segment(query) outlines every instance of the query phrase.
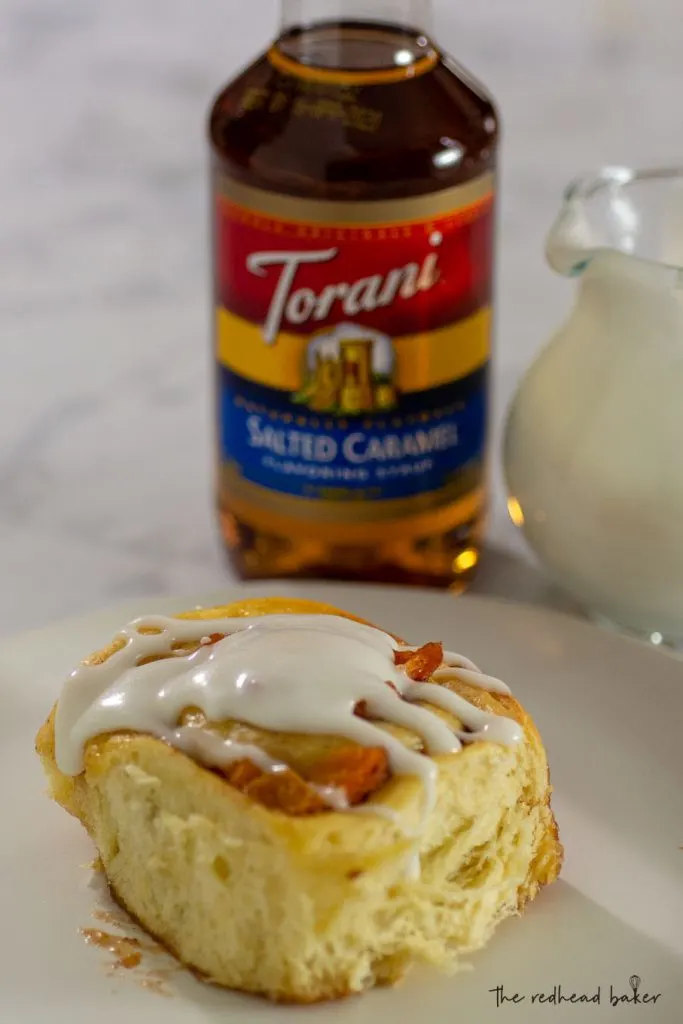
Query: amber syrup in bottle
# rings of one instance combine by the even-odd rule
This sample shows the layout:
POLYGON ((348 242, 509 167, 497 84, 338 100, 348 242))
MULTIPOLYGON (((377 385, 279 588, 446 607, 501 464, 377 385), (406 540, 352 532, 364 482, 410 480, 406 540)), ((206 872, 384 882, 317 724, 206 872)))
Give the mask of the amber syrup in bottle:
POLYGON ((404 17, 396 0, 397 21, 315 19, 315 11, 331 5, 310 3, 311 21, 288 23, 271 49, 219 93, 210 114, 215 285, 215 346, 217 370, 217 502, 222 533, 232 564, 243 578, 310 577, 461 587, 471 579, 479 557, 486 503, 487 403, 491 345, 495 164, 498 128, 495 110, 487 94, 404 17))

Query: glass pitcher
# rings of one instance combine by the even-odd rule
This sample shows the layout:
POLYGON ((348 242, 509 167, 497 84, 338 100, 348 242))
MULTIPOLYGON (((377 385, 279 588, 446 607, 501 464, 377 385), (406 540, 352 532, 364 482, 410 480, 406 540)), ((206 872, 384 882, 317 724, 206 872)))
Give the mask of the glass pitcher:
POLYGON ((553 578, 597 618, 646 636, 656 643, 683 644, 683 169, 636 171, 624 168, 608 168, 571 185, 547 242, 547 257, 553 269, 578 281, 575 307, 521 383, 508 418, 504 454, 511 515, 553 578))

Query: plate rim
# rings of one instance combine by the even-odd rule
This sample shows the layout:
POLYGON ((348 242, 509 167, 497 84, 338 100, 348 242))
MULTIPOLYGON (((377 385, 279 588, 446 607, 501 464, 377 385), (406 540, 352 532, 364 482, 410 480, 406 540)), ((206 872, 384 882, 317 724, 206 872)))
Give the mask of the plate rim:
MULTIPOLYGON (((286 593, 288 586, 295 591, 304 591, 309 588, 364 590, 373 591, 379 595, 384 592, 434 596, 460 603, 498 608, 503 611, 555 621, 596 637, 602 637, 606 643, 616 646, 624 645, 639 651, 645 656, 683 666, 683 654, 664 647, 657 647, 636 636, 607 628, 587 618, 582 618, 565 611, 543 605, 497 596, 469 592, 457 595, 442 589, 375 583, 322 580, 291 580, 283 580, 282 596, 304 596, 298 592, 286 593)), ((73 631, 80 629, 97 628, 97 623, 121 612, 122 626, 126 620, 126 609, 146 605, 177 603, 180 608, 187 609, 202 603, 204 607, 212 607, 206 599, 218 600, 222 594, 228 601, 239 600, 238 591, 246 590, 248 596, 257 596, 256 592, 261 588, 268 588, 269 595, 281 585, 279 580, 251 580, 231 582, 224 588, 180 595, 159 594, 133 598, 103 606, 94 611, 69 616, 26 630, 0 637, 0 656, 12 647, 50 632, 73 631)))

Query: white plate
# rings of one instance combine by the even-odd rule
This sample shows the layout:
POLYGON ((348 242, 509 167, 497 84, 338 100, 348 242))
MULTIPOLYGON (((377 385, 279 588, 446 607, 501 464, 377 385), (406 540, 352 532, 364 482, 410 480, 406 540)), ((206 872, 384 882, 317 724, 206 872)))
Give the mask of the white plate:
MULTIPOLYGON (((5 1024, 139 1024, 184 1024, 220 1021, 248 1024, 306 1020, 358 1024, 425 1020, 433 1024, 546 1021, 652 1021, 681 1024, 683 1010, 683 661, 572 619, 536 609, 434 592, 334 585, 258 584, 188 599, 141 602, 6 641, 0 647, 3 707, 0 719, 0 1020, 5 1024), (562 880, 542 894, 522 918, 505 923, 487 949, 471 957, 472 970, 449 979, 427 970, 414 972, 403 985, 337 1004, 306 1009, 280 1007, 213 989, 175 969, 167 983, 168 997, 144 987, 144 969, 106 974, 111 957, 102 949, 86 946, 78 929, 96 925, 91 913, 107 903, 100 883, 85 866, 94 853, 80 827, 45 797, 40 767, 32 749, 34 733, 57 695, 65 673, 87 652, 106 641, 123 621, 149 610, 169 611, 230 600, 246 594, 284 593, 315 597, 351 609, 417 642, 440 638, 477 661, 487 671, 505 678, 535 717, 548 749, 556 792, 554 804, 567 854, 562 880), (559 984, 563 995, 595 995, 600 985, 600 1003, 532 1003, 533 994, 551 995, 559 984), (639 994, 660 995, 656 1003, 611 1007, 610 994, 633 996, 632 977, 640 977, 639 994), (496 1007, 498 986, 524 1000, 496 1007)), ((169 967, 170 959, 161 954, 152 965, 169 967)))

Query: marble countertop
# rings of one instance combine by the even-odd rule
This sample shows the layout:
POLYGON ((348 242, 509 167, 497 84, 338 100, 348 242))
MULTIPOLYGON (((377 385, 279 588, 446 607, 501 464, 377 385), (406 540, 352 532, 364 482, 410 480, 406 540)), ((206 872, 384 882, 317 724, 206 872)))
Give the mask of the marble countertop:
MULTIPOLYGON (((0 6, 0 113, 3 142, 0 170, 0 632, 5 634, 132 597, 215 589, 230 579, 218 544, 211 504, 210 347, 204 120, 211 93, 264 44, 276 25, 276 0, 204 0, 197 4, 151 0, 96 4, 89 0, 5 0, 0 6)), ((492 88, 504 118, 496 390, 496 451, 504 412, 517 381, 571 304, 571 285, 553 276, 543 261, 544 238, 568 178, 603 163, 680 163, 682 69, 679 0, 646 0, 481 0, 477 5, 436 0, 439 39, 492 88)), ((506 517, 498 469, 488 545, 476 591, 570 607, 546 582, 506 517)))

